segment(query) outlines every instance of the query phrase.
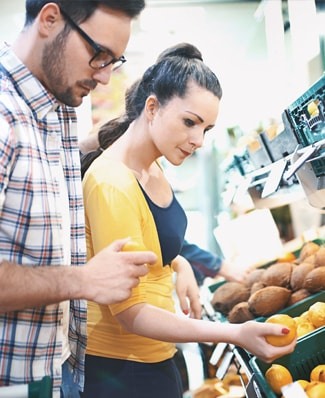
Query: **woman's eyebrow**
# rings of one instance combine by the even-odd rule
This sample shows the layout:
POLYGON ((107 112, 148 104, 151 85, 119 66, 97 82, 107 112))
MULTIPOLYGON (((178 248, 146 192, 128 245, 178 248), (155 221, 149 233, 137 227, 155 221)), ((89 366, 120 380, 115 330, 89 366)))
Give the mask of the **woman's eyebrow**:
POLYGON ((193 115, 199 119, 202 124, 204 121, 202 118, 203 117, 201 117, 195 113, 190 111, 185 111, 193 115))

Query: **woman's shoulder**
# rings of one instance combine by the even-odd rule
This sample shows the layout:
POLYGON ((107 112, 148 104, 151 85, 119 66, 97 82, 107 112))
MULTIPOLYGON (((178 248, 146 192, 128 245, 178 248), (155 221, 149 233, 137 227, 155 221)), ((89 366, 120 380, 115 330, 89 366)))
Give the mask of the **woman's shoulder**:
POLYGON ((128 191, 132 195, 139 190, 138 182, 131 169, 130 169, 120 160, 108 156, 104 153, 94 161, 85 175, 83 182, 84 190, 93 189, 97 186, 102 188, 106 186, 105 190, 122 191, 125 195, 128 191))

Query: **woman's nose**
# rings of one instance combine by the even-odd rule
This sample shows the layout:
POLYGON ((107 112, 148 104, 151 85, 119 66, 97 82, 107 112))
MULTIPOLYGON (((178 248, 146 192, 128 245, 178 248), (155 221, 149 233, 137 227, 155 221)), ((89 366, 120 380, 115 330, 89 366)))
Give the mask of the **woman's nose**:
POLYGON ((198 148, 202 147, 204 139, 204 131, 198 131, 195 135, 194 133, 190 140, 190 144, 196 148, 198 148))

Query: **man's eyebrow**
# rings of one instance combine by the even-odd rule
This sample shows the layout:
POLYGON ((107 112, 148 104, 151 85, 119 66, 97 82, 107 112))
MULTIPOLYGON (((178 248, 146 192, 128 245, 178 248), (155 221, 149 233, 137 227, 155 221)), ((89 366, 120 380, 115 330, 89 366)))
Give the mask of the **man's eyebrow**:
POLYGON ((108 53, 114 57, 115 57, 115 55, 111 49, 97 42, 96 43, 103 51, 108 53))

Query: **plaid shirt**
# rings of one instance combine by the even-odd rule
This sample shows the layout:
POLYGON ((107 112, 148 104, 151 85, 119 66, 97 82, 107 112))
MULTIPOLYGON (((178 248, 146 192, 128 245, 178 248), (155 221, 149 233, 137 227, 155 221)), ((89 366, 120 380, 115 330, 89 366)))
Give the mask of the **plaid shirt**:
MULTIPOLYGON (((76 117, 74 109, 58 103, 54 98, 16 57, 7 45, 0 49, 0 258, 23 265, 52 266, 63 265, 63 237, 61 231, 62 222, 59 204, 59 187, 57 172, 59 165, 63 168, 68 187, 71 225, 71 265, 84 265, 86 260, 86 249, 84 229, 84 218, 76 117), (63 151, 63 160, 59 159, 63 151)), ((50 375, 54 385, 54 396, 58 398, 61 380, 62 326, 62 311, 58 303, 57 304, 0 314, 0 386, 23 383, 39 380, 45 375, 50 375)), ((84 374, 84 357, 86 342, 86 301, 70 300, 70 311, 69 338, 71 353, 69 360, 74 370, 75 379, 82 387, 84 374)))

